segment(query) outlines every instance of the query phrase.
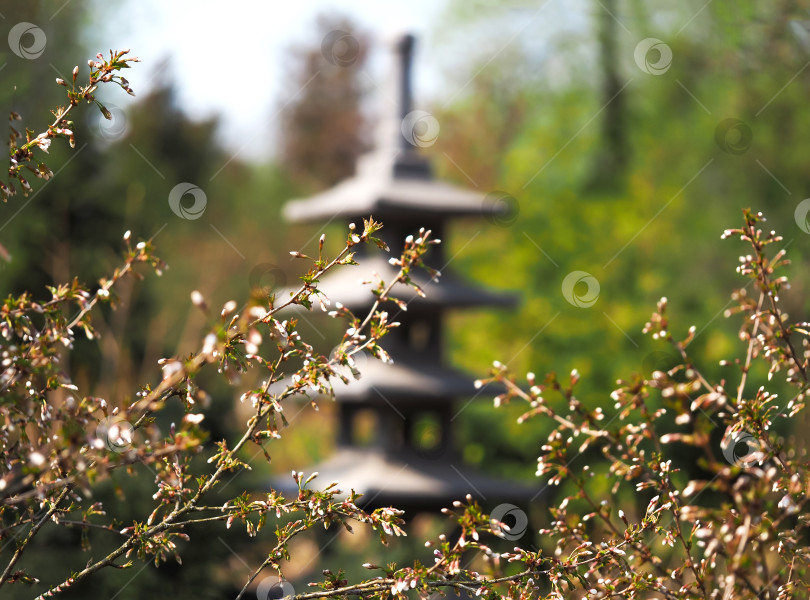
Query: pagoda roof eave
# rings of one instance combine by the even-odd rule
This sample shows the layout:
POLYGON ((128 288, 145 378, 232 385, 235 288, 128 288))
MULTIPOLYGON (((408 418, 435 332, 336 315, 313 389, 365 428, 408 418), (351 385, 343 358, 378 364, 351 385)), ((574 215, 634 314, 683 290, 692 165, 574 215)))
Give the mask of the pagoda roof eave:
POLYGON ((380 220, 394 217, 400 219, 408 217, 445 217, 499 215, 505 212, 506 206, 489 199, 482 193, 461 188, 451 184, 424 178, 411 178, 355 176, 325 191, 306 199, 295 199, 286 204, 283 209, 283 217, 292 222, 308 222, 329 220, 337 217, 358 218, 371 215, 380 220))
MULTIPOLYGON (((456 398, 485 394, 487 398, 502 391, 498 386, 491 384, 482 389, 475 389, 475 379, 456 369, 440 365, 430 360, 409 358, 386 363, 364 354, 355 357, 360 377, 356 380, 348 367, 341 367, 341 372, 349 382, 345 383, 338 377, 334 377, 329 381, 333 387, 336 401, 350 403, 395 403, 401 406, 426 403, 450 403, 456 398)), ((290 382, 285 379, 271 386, 270 393, 280 393, 290 382)), ((314 395, 318 392, 306 392, 314 395)))
MULTIPOLYGON (((494 506, 497 502, 508 500, 525 504, 540 496, 539 488, 491 477, 467 466, 455 467, 448 457, 430 458, 407 452, 399 453, 387 452, 378 448, 356 448, 342 447, 332 457, 308 470, 318 472, 318 479, 324 486, 336 480, 344 498, 350 489, 363 495, 358 504, 365 507, 395 506, 407 510, 415 506, 421 509, 431 507, 437 510, 443 506, 449 507, 456 500, 463 500, 468 493, 476 500, 494 506)), ((272 481, 273 488, 285 493, 297 493, 297 488, 290 478, 279 478, 272 481)))
MULTIPOLYGON (((410 274, 411 278, 425 293, 424 297, 419 295, 414 288, 403 283, 395 284, 390 295, 405 302, 409 310, 487 306, 514 307, 518 302, 518 296, 510 292, 494 292, 469 283, 460 277, 446 271, 437 278, 432 278, 428 272, 423 269, 417 269, 410 274)), ((333 304, 339 302, 353 311, 368 309, 377 299, 373 292, 379 279, 389 284, 396 276, 399 268, 390 265, 383 254, 358 257, 358 266, 348 265, 332 271, 321 279, 317 287, 333 304)), ((276 295, 279 301, 287 300, 291 291, 298 291, 291 288, 280 290, 276 295)))

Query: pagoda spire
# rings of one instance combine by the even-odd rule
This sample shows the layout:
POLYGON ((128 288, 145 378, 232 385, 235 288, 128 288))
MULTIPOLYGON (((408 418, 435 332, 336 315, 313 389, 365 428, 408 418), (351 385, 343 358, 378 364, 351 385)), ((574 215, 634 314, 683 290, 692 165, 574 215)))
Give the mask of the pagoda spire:
POLYGON ((378 152, 382 152, 393 156, 399 152, 412 150, 411 146, 401 132, 401 125, 403 121, 412 110, 413 103, 411 74, 415 39, 412 34, 400 34, 390 41, 390 76, 386 79, 383 112, 376 133, 376 147, 378 152))
POLYGON ((404 134, 418 135, 415 129, 434 118, 426 112, 413 110, 411 71, 415 41, 412 35, 407 34, 396 37, 388 47, 392 72, 383 99, 385 104, 375 135, 376 147, 370 153, 359 157, 356 175, 331 188, 306 199, 291 200, 283 209, 284 218, 293 222, 328 221, 336 217, 357 219, 371 215, 387 224, 394 222, 411 221, 410 225, 429 218, 435 221, 458 216, 501 216, 508 211, 508 207, 490 200, 481 191, 466 189, 434 179, 430 162, 404 134))
POLYGON ((406 136, 413 122, 420 114, 413 112, 412 71, 415 43, 413 34, 399 34, 386 41, 389 63, 389 74, 383 87, 381 116, 375 131, 375 147, 370 153, 359 158, 357 171, 360 177, 370 179, 374 178, 393 179, 433 178, 430 163, 418 150, 406 136))

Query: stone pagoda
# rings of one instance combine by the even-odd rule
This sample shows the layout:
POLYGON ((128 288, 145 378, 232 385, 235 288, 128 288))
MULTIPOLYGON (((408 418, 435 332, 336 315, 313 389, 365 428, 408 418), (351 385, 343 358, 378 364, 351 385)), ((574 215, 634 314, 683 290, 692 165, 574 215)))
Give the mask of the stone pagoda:
MULTIPOLYGON (((526 500, 533 492, 526 487, 490 478, 464 465, 454 447, 453 421, 461 405, 480 392, 473 387, 475 379, 447 365, 444 360, 443 319, 446 311, 466 307, 515 305, 515 296, 484 290, 453 274, 442 244, 432 247, 425 262, 442 273, 435 281, 421 268, 412 277, 426 293, 425 299, 400 283, 391 294, 407 302, 407 311, 401 311, 393 302, 386 307, 392 319, 403 324, 386 335, 381 343, 393 359, 393 365, 361 356, 357 362, 361 377, 356 380, 347 374, 351 383, 333 382, 338 411, 338 451, 323 464, 307 467, 307 471, 318 471, 322 482, 339 481, 342 490, 352 489, 363 494, 360 504, 368 508, 393 505, 409 513, 437 510, 468 494, 489 505, 498 500, 526 500), (358 427, 365 423, 364 445, 359 444, 358 427)), ((416 235, 420 227, 432 230, 434 238, 444 238, 450 218, 466 216, 498 216, 504 207, 486 201, 485 195, 435 180, 428 160, 416 150, 412 132, 406 128, 428 113, 413 112, 410 77, 414 36, 404 35, 392 43, 393 65, 387 96, 389 106, 376 134, 376 150, 360 158, 355 176, 311 198, 288 202, 283 215, 291 222, 343 221, 361 223, 370 215, 385 225, 380 233, 391 249, 390 255, 374 248, 355 257, 358 267, 345 267, 324 276, 318 286, 332 302, 339 301, 358 315, 366 314, 373 302, 372 286, 357 283, 361 280, 376 280, 375 274, 390 283, 398 271, 388 263, 388 257, 400 255, 406 235, 416 235)), ((279 490, 290 486, 287 478, 274 483, 279 490)), ((490 389, 481 396, 491 398, 490 389)))

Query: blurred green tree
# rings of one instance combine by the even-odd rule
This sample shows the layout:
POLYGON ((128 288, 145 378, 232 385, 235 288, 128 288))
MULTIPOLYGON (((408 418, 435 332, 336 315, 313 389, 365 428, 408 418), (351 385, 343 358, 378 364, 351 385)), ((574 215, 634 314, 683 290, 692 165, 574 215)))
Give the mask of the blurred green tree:
MULTIPOLYGON (((449 239, 451 256, 463 248, 455 266, 481 280, 498 271, 502 287, 523 290, 524 304, 512 315, 476 314, 453 316, 454 360, 473 371, 504 357, 517 371, 538 365, 565 372, 576 365, 586 381, 582 394, 592 406, 605 402, 599 392, 622 375, 671 358, 640 336, 642 310, 668 291, 677 288, 676 308, 698 327, 694 351, 716 362, 732 344, 737 332, 720 318, 727 303, 705 290, 731 288, 731 275, 720 267, 733 257, 729 248, 713 243, 719 229, 747 204, 767 210, 776 228, 794 232, 786 241, 805 234, 794 223, 794 210, 808 189, 803 161, 810 141, 801 133, 810 122, 805 100, 810 90, 808 46, 800 38, 808 2, 763 4, 748 0, 731 6, 696 1, 652 7, 639 2, 591 2, 585 15, 562 9, 549 21, 554 7, 531 3, 451 4, 442 23, 455 22, 435 33, 440 55, 463 39, 478 52, 446 65, 451 101, 435 111, 443 130, 433 150, 445 177, 511 198, 514 217, 481 230, 460 226, 449 239), (600 285, 592 307, 579 307, 562 292, 567 275, 583 270, 600 285), (641 58, 654 64, 663 59, 659 75, 633 57, 640 44, 651 37, 664 43, 641 58)), ((487 410, 472 403, 461 417, 469 454, 494 470, 505 468, 496 458, 515 440, 521 449, 512 462, 515 475, 534 450, 530 441, 518 439, 514 423, 499 422, 497 436, 487 410), (498 441, 487 445, 477 442, 485 433, 498 441)), ((806 314, 807 279, 799 276, 785 300, 791 314, 806 314)), ((587 296, 589 279, 579 279, 574 295, 587 296)))

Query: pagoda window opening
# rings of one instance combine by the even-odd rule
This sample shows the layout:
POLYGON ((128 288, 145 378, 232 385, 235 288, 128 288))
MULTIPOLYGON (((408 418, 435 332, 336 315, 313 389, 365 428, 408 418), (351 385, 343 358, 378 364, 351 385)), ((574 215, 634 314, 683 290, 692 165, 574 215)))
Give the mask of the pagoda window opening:
POLYGON ((371 408, 362 408, 364 409, 355 410, 351 416, 351 444, 361 447, 370 447, 378 444, 379 440, 380 426, 380 416, 377 411, 371 408))
POLYGON ((421 455, 429 457, 434 457, 444 454, 447 448, 447 437, 445 424, 441 414, 434 410, 423 410, 409 416, 407 429, 408 439, 408 444, 412 450, 421 455))
POLYGON ((430 348, 433 336, 431 324, 425 319, 417 319, 410 323, 406 330, 409 338, 409 345, 412 350, 418 352, 424 352, 430 348))
POLYGON ((422 452, 429 453, 439 452, 442 448, 443 444, 443 433, 440 417, 434 412, 424 412, 416 415, 412 429, 412 435, 411 442, 414 448, 422 452))

